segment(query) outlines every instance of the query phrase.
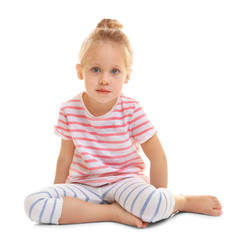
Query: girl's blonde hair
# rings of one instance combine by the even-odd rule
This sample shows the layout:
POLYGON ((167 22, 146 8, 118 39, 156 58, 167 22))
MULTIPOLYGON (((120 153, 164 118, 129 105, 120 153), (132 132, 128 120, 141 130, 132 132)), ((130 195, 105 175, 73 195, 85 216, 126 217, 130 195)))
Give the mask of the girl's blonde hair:
POLYGON ((83 67, 85 63, 85 57, 88 50, 91 45, 96 41, 105 41, 115 43, 119 45, 123 51, 125 58, 126 69, 130 69, 133 61, 133 52, 128 38, 121 30, 123 26, 116 20, 107 19, 103 19, 91 33, 82 43, 79 55, 79 59, 81 67, 83 67))

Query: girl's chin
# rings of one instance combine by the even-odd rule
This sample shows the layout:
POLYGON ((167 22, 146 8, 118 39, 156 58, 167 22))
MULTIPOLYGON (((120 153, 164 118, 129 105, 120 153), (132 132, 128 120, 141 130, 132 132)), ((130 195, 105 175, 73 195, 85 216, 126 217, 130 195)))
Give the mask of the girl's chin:
POLYGON ((93 101, 97 103, 97 104, 101 103, 99 104, 107 104, 114 103, 114 105, 117 100, 118 96, 114 96, 113 97, 112 92, 107 93, 103 93, 95 92, 95 94, 93 94, 85 93, 87 94, 83 97, 89 101, 93 101))

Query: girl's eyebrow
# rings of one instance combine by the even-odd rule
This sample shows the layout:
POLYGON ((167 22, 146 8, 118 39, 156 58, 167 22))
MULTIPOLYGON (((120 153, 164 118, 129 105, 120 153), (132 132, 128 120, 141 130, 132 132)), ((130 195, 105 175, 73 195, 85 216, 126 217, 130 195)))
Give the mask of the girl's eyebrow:
MULTIPOLYGON (((101 65, 95 62, 93 63, 89 63, 89 65, 88 63, 89 67, 94 67, 95 66, 100 67, 101 65)), ((123 68, 119 65, 115 65, 113 66, 112 67, 112 68, 116 68, 120 69, 123 68)))
POLYGON ((120 70, 121 66, 117 65, 116 65, 112 68, 119 68, 120 70))
POLYGON ((91 63, 87 65, 91 66, 101 66, 99 64, 95 63, 91 63))

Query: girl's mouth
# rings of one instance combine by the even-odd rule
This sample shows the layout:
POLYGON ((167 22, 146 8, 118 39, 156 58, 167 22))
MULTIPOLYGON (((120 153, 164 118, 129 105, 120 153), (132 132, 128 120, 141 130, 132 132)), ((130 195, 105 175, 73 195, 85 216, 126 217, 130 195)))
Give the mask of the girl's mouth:
POLYGON ((96 90, 97 92, 103 94, 107 94, 111 92, 103 88, 100 89, 96 90))

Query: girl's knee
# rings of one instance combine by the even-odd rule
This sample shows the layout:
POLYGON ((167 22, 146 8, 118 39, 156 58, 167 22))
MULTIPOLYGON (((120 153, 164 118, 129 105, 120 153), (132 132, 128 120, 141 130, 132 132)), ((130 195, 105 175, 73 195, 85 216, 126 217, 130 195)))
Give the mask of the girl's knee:
POLYGON ((144 196, 140 196, 139 203, 138 202, 136 208, 133 208, 133 213, 139 217, 140 217, 142 221, 147 222, 155 222, 168 218, 172 214, 174 206, 175 203, 173 194, 167 189, 163 188, 159 188, 161 189, 149 189, 151 190, 146 193, 142 195, 144 196), (138 204, 140 208, 138 209, 138 204), (138 210, 138 214, 137 213, 138 210))
POLYGON ((48 195, 47 197, 45 193, 35 193, 26 197, 25 201, 24 202, 24 208, 27 216, 33 221, 40 222, 40 214, 43 208, 42 204, 48 199, 48 195))
POLYGON ((62 198, 58 198, 52 197, 50 193, 48 192, 39 192, 32 194, 27 197, 26 198, 24 202, 24 207, 26 214, 31 220, 36 222, 43 223, 58 224, 58 222, 62 209, 62 202, 63 202, 62 198))

